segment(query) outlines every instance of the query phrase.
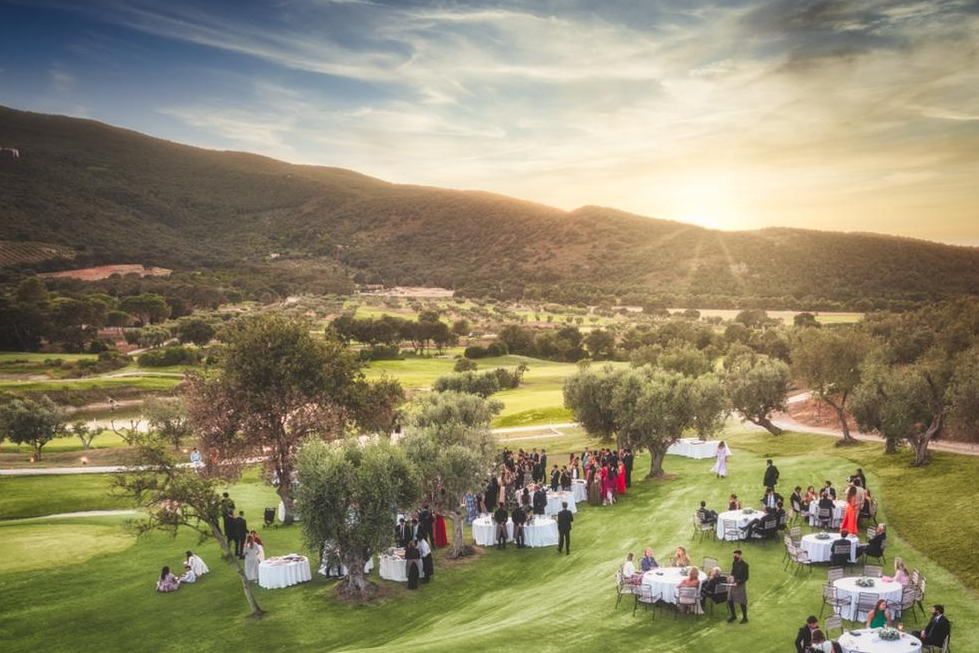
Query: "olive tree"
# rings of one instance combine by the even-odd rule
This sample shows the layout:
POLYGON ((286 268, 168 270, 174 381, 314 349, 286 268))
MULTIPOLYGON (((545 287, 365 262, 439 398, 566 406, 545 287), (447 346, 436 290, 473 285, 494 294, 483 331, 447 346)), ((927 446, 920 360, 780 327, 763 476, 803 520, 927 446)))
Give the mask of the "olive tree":
POLYGON ((43 447, 52 440, 70 435, 67 426, 66 412, 57 406, 45 395, 38 400, 26 398, 12 400, 0 407, 0 434, 14 444, 26 444, 32 447, 34 461, 41 461, 43 447))
POLYGON ((377 588, 365 577, 364 566, 371 555, 390 545, 394 535, 396 508, 410 506, 419 498, 419 486, 416 470, 405 451, 378 437, 363 444, 352 438, 339 442, 312 441, 304 446, 298 457, 298 468, 302 482, 299 486, 298 497, 303 507, 302 527, 305 543, 309 549, 320 551, 327 540, 335 543, 348 574, 337 586, 338 593, 350 599, 363 600, 373 596, 377 588))
POLYGON ((741 355, 725 362, 724 386, 733 409, 739 413, 743 419, 763 427, 775 436, 784 432, 771 421, 771 413, 779 411, 784 411, 790 382, 789 368, 784 362, 761 355, 741 355))

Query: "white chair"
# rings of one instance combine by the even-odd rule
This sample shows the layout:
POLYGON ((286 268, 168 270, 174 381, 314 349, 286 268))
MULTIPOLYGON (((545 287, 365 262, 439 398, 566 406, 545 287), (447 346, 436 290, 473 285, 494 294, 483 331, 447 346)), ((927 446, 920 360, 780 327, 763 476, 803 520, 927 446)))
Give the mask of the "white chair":
POLYGON ((813 568, 813 564, 808 554, 804 549, 798 548, 795 552, 794 560, 797 565, 796 571, 808 566, 811 576, 813 568))
POLYGON ((863 568, 863 576, 871 578, 881 578, 882 574, 882 567, 878 565, 867 565, 865 564, 863 568))
POLYGON ((827 617, 825 621, 823 630, 826 635, 829 636, 831 631, 839 629, 841 636, 843 632, 843 618, 836 614, 827 617))
POLYGON ((648 611, 650 606, 653 606, 654 619, 655 617, 655 610, 657 603, 660 599, 662 595, 656 594, 654 595, 650 586, 646 585, 639 585, 639 592, 635 594, 635 601, 633 613, 634 616, 640 602, 643 605, 645 610, 648 611))
POLYGON ((722 530, 725 540, 738 540, 742 539, 742 534, 741 529, 738 528, 736 521, 730 520, 722 520, 722 530))
POLYGON ((620 568, 616 573, 616 586, 617 590, 616 609, 617 609, 624 595, 636 594, 636 586, 625 582, 620 568))
POLYGON ((875 593, 858 592, 857 601, 853 613, 852 621, 857 622, 861 622, 865 620, 870 613, 874 610, 879 599, 879 595, 875 593))
POLYGON ((827 574, 828 582, 832 583, 843 578, 844 576, 844 569, 841 567, 829 567, 827 574))
POLYGON ((702 612, 699 599, 699 587, 686 586, 677 588, 676 595, 676 611, 674 616, 680 612, 691 612, 699 616, 702 612))
POLYGON ((701 543, 703 540, 705 535, 709 534, 716 539, 716 529, 715 525, 701 521, 696 513, 694 513, 692 522, 693 520, 694 537, 699 533, 701 543))
POLYGON ((823 586, 823 603, 820 611, 819 618, 822 618, 822 613, 826 606, 830 606, 833 614, 839 615, 843 606, 851 605, 851 601, 849 597, 842 597, 838 595, 835 585, 828 584, 823 586))

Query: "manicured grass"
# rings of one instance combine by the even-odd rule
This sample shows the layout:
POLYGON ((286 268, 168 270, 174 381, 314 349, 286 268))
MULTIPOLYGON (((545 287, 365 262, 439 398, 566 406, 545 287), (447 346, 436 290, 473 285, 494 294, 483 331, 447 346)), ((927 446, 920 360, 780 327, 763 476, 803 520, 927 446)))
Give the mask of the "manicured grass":
POLYGON ((67 520, 51 520, 44 523, 0 526, 0 536, 4 537, 7 544, 4 556, 0 557, 0 574, 33 570, 42 570, 49 566, 52 559, 57 560, 62 565, 80 565, 95 556, 123 551, 135 543, 135 538, 121 530, 117 524, 103 524, 79 523, 67 520))
POLYGON ((0 520, 18 519, 70 512, 130 508, 131 503, 110 493, 111 476, 106 474, 78 474, 74 475, 17 477, 0 475, 0 520))
POLYGON ((68 390, 77 391, 100 390, 108 390, 131 387, 139 390, 152 391, 160 391, 171 390, 183 380, 181 376, 160 376, 149 374, 145 376, 99 377, 37 381, 0 380, 0 392, 31 393, 54 392, 68 390))
POLYGON ((42 363, 47 360, 52 360, 59 359, 67 361, 88 360, 94 360, 98 356, 94 354, 43 353, 21 352, 0 352, 0 363, 4 363, 23 360, 32 363, 42 363))
MULTIPOLYGON (((701 498, 718 509, 732 490, 753 503, 760 496, 765 453, 773 453, 782 472, 782 489, 829 478, 838 483, 853 470, 852 454, 860 457, 872 488, 880 488, 891 533, 888 561, 898 554, 928 577, 928 601, 943 601, 951 619, 959 625, 953 647, 956 653, 979 652, 966 627, 979 619, 979 601, 960 584, 962 563, 973 554, 967 547, 941 559, 948 571, 903 539, 917 528, 906 521, 902 493, 892 498, 891 476, 906 471, 899 460, 876 460, 872 452, 832 450, 832 440, 811 436, 775 437, 739 432, 724 433, 735 449, 727 480, 717 480, 708 472, 711 462, 667 457, 668 481, 639 482, 648 460, 640 455, 634 485, 618 505, 609 508, 583 507, 575 519, 572 556, 556 556, 554 549, 487 551, 476 559, 450 566, 437 552, 435 580, 414 593, 395 583, 382 582, 385 596, 372 605, 350 606, 333 598, 332 583, 317 575, 311 583, 283 590, 256 590, 268 616, 257 622, 242 620, 246 607, 231 569, 219 561, 215 544, 198 545, 194 534, 148 536, 122 552, 101 551, 83 564, 74 564, 53 552, 45 568, 18 572, 0 570, 0 625, 5 651, 129 651, 147 644, 168 650, 223 651, 281 650, 292 651, 505 651, 531 643, 535 651, 602 650, 612 646, 625 650, 734 653, 787 651, 797 628, 809 613, 818 613, 825 567, 799 577, 783 571, 779 545, 742 544, 751 567, 749 625, 726 624, 722 610, 699 619, 638 612, 634 618, 628 599, 616 610, 612 575, 626 552, 649 546, 663 559, 679 544, 687 547, 694 561, 711 554, 727 567, 735 544, 691 539, 690 516, 701 498), (178 565, 186 548, 201 552, 214 571, 199 583, 167 596, 152 591, 161 564, 178 565)), ((252 477, 231 491, 254 527, 264 506, 276 504, 273 491, 252 477)), ((974 484, 953 486, 926 471, 911 481, 914 492, 941 503, 948 487, 976 501, 974 484)), ((270 555, 302 550, 298 527, 261 530, 270 555)), ((0 525, 0 537, 9 542, 36 528, 43 533, 46 522, 0 525)), ((547 448, 553 457, 586 443, 578 433, 547 448)), ((95 518, 71 522, 98 526, 122 524, 120 519, 95 518)), ((974 519, 975 510, 953 515, 955 520, 974 519)))

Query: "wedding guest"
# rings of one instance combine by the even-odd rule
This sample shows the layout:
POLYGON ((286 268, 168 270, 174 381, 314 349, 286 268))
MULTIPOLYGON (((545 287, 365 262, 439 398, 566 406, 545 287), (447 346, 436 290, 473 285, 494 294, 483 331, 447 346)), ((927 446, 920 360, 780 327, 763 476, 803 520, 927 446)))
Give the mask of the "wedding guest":
POLYGON ((189 583, 195 583, 197 579, 197 576, 191 567, 190 564, 185 562, 184 565, 184 572, 178 580, 180 584, 189 583))
POLYGON ((824 483, 823 493, 828 494, 831 499, 835 500, 837 496, 835 488, 832 487, 831 481, 827 480, 824 483))
POLYGON ((528 517, 525 506, 518 506, 513 510, 511 518, 513 523, 513 538, 517 548, 524 548, 525 544, 525 535, 524 528, 528 517))
POLYGON ((689 567, 691 564, 684 547, 678 547, 675 553, 670 560, 670 566, 675 567, 689 567))
POLYGON ((546 513, 547 501, 546 489, 542 484, 537 484, 533 497, 533 511, 535 520, 544 518, 546 513))
POLYGON ((653 555, 653 550, 647 547, 644 551, 644 555, 640 562, 640 567, 643 572, 646 572, 656 568, 659 566, 653 555))
POLYGON ((566 547, 566 555, 570 555, 570 533, 572 528, 573 516, 572 512, 568 508, 568 502, 562 502, 562 509, 557 514, 557 523, 559 535, 558 553, 562 553, 562 548, 566 547))
POLYGON ((806 624, 799 628, 794 644, 797 653, 805 653, 806 649, 811 644, 813 634, 819 630, 818 620, 816 616, 812 615, 807 618, 806 624))
POLYGON ((631 480, 634 464, 634 455, 630 448, 626 448, 622 457, 622 460, 624 464, 626 487, 631 487, 631 480))
POLYGON ((715 525, 717 521, 718 516, 716 512, 707 508, 705 500, 700 502, 700 507, 697 512, 697 516, 701 524, 710 525, 715 525))
POLYGON ((159 579, 156 586, 157 592, 169 592, 176 591, 179 587, 180 582, 170 571, 169 566, 163 566, 159 579))
POLYGON ((850 563, 851 542, 848 538, 850 533, 845 529, 840 532, 840 537, 832 542, 831 547, 830 566, 844 566, 850 563), (836 553, 838 546, 841 550, 845 546, 846 553, 836 553))
POLYGON ((737 497, 737 495, 732 493, 729 497, 728 510, 730 511, 737 510, 741 510, 741 504, 737 497))
POLYGON ((843 521, 841 525, 841 531, 845 530, 851 533, 855 533, 859 531, 859 527, 857 521, 857 516, 861 503, 858 496, 857 488, 851 485, 847 490, 845 496, 846 504, 843 521))
POLYGON ((395 539, 396 545, 400 548, 404 548, 410 539, 413 539, 410 525, 406 521, 404 517, 399 517, 399 522, 395 529, 395 539))
POLYGON ((731 455, 731 451, 727 446, 724 441, 718 443, 715 456, 717 460, 711 470, 712 472, 716 473, 717 478, 725 478, 727 473, 727 460, 731 455))
POLYGON ((467 525, 471 525, 474 520, 479 516, 479 501, 477 496, 472 491, 468 491, 465 496, 465 505, 466 513, 465 520, 467 525))
POLYGON ((720 567, 714 567, 710 572, 708 577, 701 587, 701 607, 704 608, 707 600, 712 600, 716 603, 721 603, 726 602, 727 596, 726 591, 721 591, 727 580, 721 573, 720 567))
POLYGON ((254 536, 249 535, 246 543, 243 548, 243 555, 245 562, 245 571, 246 579, 257 583, 259 578, 259 565, 265 558, 263 546, 258 542, 254 536))
POLYGON ((875 605, 874 610, 869 613, 867 617, 866 626, 869 629, 882 628, 890 624, 891 618, 886 599, 879 599, 875 605))
POLYGON ((819 495, 815 490, 814 486, 810 485, 803 496, 803 505, 808 506, 811 502, 819 500, 819 495))
POLYGON ((796 512, 800 513, 804 510, 803 505, 804 502, 802 492, 801 486, 796 486, 790 496, 790 505, 796 512))
POLYGON ((194 448, 190 454, 190 462, 191 466, 196 470, 200 469, 204 466, 202 460, 202 455, 198 448, 194 446, 194 448))
POLYGON ((944 615, 944 606, 940 604, 936 604, 931 607, 932 616, 925 629, 919 632, 918 635, 923 646, 931 646, 942 647, 945 640, 950 634, 950 623, 944 615))
POLYGON ((700 587, 699 570, 697 566, 691 566, 688 573, 687 577, 678 583, 676 587, 700 587))
POLYGON ((204 575, 209 573, 209 568, 200 557, 188 550, 186 553, 186 563, 190 564, 191 567, 197 577, 204 575))
POLYGON ((858 546, 857 551, 857 557, 867 556, 876 558, 880 558, 883 554, 886 540, 886 525, 882 523, 877 526, 875 535, 869 540, 867 544, 858 546))
POLYGON ((773 488, 777 484, 780 474, 779 470, 773 463, 772 459, 767 459, 766 463, 766 467, 763 478, 763 487, 773 488))
POLYGON ((434 574, 434 564, 432 550, 429 544, 426 540, 422 539, 417 542, 417 549, 421 560, 423 575, 420 580, 424 583, 429 583, 434 574))
POLYGON ((812 640, 808 651, 815 653, 835 653, 831 642, 827 641, 823 632, 817 629, 812 635, 812 640))
POLYGON ((642 579, 642 573, 637 573, 633 560, 633 552, 628 552, 626 558, 627 559, 623 562, 621 574, 622 573, 623 582, 634 585, 640 584, 642 579))
POLYGON ((247 523, 244 517, 244 511, 239 511, 238 516, 232 518, 230 526, 231 530, 231 536, 234 542, 234 554, 240 559, 244 558, 243 550, 246 537, 248 533, 247 523))
POLYGON ((230 497, 228 492, 223 492, 219 507, 222 519, 223 531, 226 539, 231 543, 231 524, 234 519, 235 503, 230 497))
POLYGON ((412 538, 408 543, 405 553, 406 570, 407 580, 407 587, 410 591, 418 588, 419 576, 420 555, 417 546, 416 541, 412 538))
POLYGON ((493 518, 496 525, 496 545, 498 549, 506 549, 507 531, 506 527, 509 515, 502 501, 494 513, 493 518))
POLYGON ((903 561, 901 558, 895 558, 894 564, 895 568, 895 572, 893 577, 891 580, 898 583, 903 586, 906 586, 910 579, 909 574, 903 561))

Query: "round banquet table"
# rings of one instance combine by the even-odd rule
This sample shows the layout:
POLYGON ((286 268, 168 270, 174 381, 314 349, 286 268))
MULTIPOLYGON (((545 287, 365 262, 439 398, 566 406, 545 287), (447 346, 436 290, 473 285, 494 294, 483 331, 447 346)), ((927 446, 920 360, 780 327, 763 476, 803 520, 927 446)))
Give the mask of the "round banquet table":
MULTIPOLYGON (((889 604, 895 604, 901 601, 903 586, 899 583, 892 581, 885 581, 880 578, 874 578, 875 583, 874 587, 858 587, 855 582, 859 577, 848 577, 833 581, 837 591, 837 596, 844 599, 849 598, 851 603, 841 606, 840 614, 846 621, 862 621, 866 618, 866 614, 854 615, 859 593, 876 595, 880 599, 886 599, 889 604)), ((898 616, 892 612, 892 617, 898 616)))
POLYGON ((920 653, 922 648, 920 640, 916 637, 907 633, 902 633, 900 640, 888 641, 883 641, 878 638, 875 630, 863 629, 847 632, 840 636, 838 641, 845 653, 920 653), (854 635, 859 632, 859 636, 854 635))
POLYGON ((572 489, 575 502, 583 502, 587 501, 587 484, 585 480, 576 479, 572 481, 572 489))
MULTIPOLYGON (((834 542, 839 539, 837 535, 833 535, 828 539, 822 540, 817 538, 818 533, 813 533, 802 536, 800 543, 801 548, 806 551, 811 562, 829 562, 831 558, 832 548, 834 542)), ((857 546, 860 540, 855 536, 848 536, 851 545, 850 562, 856 562, 857 556, 857 546)))
MULTIPOLYGON (((834 502, 834 507, 832 517, 832 524, 834 528, 839 527, 842 523, 847 503, 845 500, 838 500, 834 502)), ((816 526, 818 519, 818 512, 819 508, 818 501, 812 501, 809 505, 809 509, 810 513, 809 520, 811 526, 816 526)))
POLYGON ((736 522, 739 529, 743 531, 747 524, 755 519, 759 519, 764 517, 764 512, 759 510, 755 510, 751 513, 747 514, 742 510, 735 510, 733 511, 726 511, 719 514, 717 519, 716 528, 716 532, 718 540, 725 540, 744 539, 742 534, 738 538, 729 537, 725 538, 724 525, 725 521, 731 521, 736 522))
POLYGON ((572 492, 564 491, 548 491, 547 496, 547 504, 545 511, 545 515, 556 515, 562 508, 562 502, 568 502, 568 508, 571 512, 576 514, 577 510, 576 505, 576 498, 572 492))
POLYGON ((310 581, 312 577, 308 558, 291 553, 290 556, 274 557, 262 561, 259 565, 259 586, 268 589, 282 588, 310 581), (287 557, 297 557, 295 561, 288 562, 283 559, 287 557))
MULTIPOLYGON (((649 587, 653 596, 660 595, 662 600, 672 604, 676 604, 676 597, 677 585, 686 578, 686 574, 682 574, 680 567, 659 567, 644 573, 642 579, 642 585, 649 587)), ((699 577, 701 584, 707 579, 707 574, 700 570, 699 577)))
MULTIPOLYGON (((473 539, 474 543, 480 546, 492 546, 496 544, 496 525, 490 516, 482 516, 474 520, 471 526, 473 539)), ((513 535, 513 521, 508 519, 506 526, 507 530, 507 542, 512 541, 513 535)))
MULTIPOLYGON (((347 567, 341 564, 339 567, 330 567, 323 563, 319 569, 319 573, 324 576, 341 578, 348 576, 348 571, 347 567)), ((373 558, 369 558, 365 564, 364 569, 364 573, 367 574, 374 569, 374 565, 373 558)))
MULTIPOLYGON (((408 582, 406 560, 400 555, 379 554, 379 574, 382 579, 400 582, 408 582)), ((417 562, 419 574, 419 578, 425 577, 422 562, 419 558, 417 562)), ((403 552, 403 549, 398 550, 403 552)))

